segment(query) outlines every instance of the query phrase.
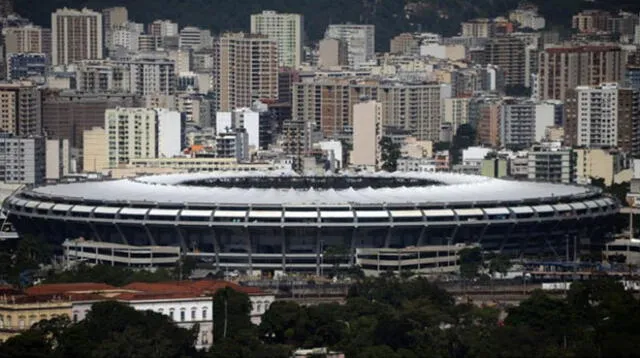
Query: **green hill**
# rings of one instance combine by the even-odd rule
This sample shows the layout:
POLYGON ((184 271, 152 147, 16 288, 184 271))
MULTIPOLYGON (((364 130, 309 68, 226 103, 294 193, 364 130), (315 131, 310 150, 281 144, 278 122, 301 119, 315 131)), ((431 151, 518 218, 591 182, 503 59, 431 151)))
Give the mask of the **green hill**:
MULTIPOLYGON (((250 14, 269 9, 284 12, 302 13, 305 17, 305 23, 308 39, 315 40, 321 38, 327 25, 331 23, 371 23, 376 25, 377 46, 379 50, 387 50, 390 37, 403 31, 421 30, 453 35, 459 31, 459 23, 470 18, 482 16, 496 16, 516 7, 521 0, 252 0, 138 0, 134 1, 104 0, 15 0, 15 8, 18 13, 31 19, 36 23, 45 26, 49 26, 51 12, 62 7, 80 8, 84 6, 94 9, 123 5, 127 6, 130 16, 134 21, 147 23, 157 19, 170 19, 178 22, 182 26, 188 24, 209 28, 215 33, 227 30, 248 30, 250 14)), ((604 0, 600 2, 586 2, 582 0, 564 0, 560 1, 532 0, 539 8, 551 24, 559 26, 568 25, 571 14, 583 8, 600 8, 615 9, 619 7, 634 11, 640 11, 640 3, 636 0, 604 0)))

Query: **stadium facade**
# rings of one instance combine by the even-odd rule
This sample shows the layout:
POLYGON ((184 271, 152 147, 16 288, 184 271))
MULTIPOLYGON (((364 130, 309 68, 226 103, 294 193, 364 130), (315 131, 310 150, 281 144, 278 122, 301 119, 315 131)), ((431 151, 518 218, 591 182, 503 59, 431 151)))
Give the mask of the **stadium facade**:
MULTIPOLYGON (((528 255, 547 253, 562 255, 567 251, 573 252, 573 244, 596 244, 604 239, 620 206, 617 201, 593 187, 503 180, 477 176, 445 173, 378 173, 336 176, 302 176, 289 172, 262 172, 228 173, 222 172, 163 175, 121 180, 64 184, 27 189, 14 194, 4 202, 3 207, 12 223, 21 234, 40 235, 54 243, 80 237, 101 242, 135 246, 179 246, 183 252, 202 258, 222 269, 308 271, 320 271, 323 266, 355 263, 357 250, 371 256, 371 249, 409 249, 430 246, 454 246, 458 244, 479 244, 485 249, 528 255), (330 258, 324 253, 341 251, 347 254, 330 258)), ((436 258, 439 251, 428 250, 436 258)))

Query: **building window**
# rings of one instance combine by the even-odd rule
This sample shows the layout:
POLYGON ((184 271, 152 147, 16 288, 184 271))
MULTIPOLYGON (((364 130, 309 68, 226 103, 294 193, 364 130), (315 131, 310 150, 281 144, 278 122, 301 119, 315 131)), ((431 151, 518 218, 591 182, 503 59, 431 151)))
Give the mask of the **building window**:
POLYGON ((208 319, 207 318, 208 313, 206 308, 203 308, 202 311, 202 319, 204 320, 208 319))
POLYGON ((196 310, 194 307, 191 311, 191 320, 196 320, 196 310))
POLYGON ((172 309, 174 308, 170 309, 169 313, 169 317, 173 320, 174 320, 174 309, 172 309))
POLYGON ((186 317, 186 313, 184 309, 181 309, 180 314, 180 321, 185 321, 186 317))

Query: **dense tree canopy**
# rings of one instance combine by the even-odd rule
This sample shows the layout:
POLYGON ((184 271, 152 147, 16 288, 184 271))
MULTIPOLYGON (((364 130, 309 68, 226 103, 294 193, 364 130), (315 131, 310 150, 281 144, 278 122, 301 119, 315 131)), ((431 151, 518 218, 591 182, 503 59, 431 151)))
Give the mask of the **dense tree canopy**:
MULTIPOLYGON (((16 11, 24 16, 28 16, 39 25, 49 26, 51 12, 61 7, 78 8, 86 7, 99 10, 106 7, 127 5, 130 16, 134 21, 148 23, 156 19, 170 19, 179 23, 183 26, 191 25, 209 28, 214 32, 248 30, 250 14, 270 9, 282 12, 300 13, 304 15, 307 39, 316 40, 322 37, 328 24, 335 23, 366 23, 376 25, 376 46, 378 50, 387 50, 390 38, 403 31, 426 31, 454 35, 459 32, 461 21, 476 17, 499 16, 518 6, 521 0, 364 0, 360 1, 346 0, 274 0, 252 1, 241 0, 233 1, 211 0, 146 0, 125 2, 114 0, 14 0, 16 11)), ((587 2, 580 0, 564 0, 560 6, 554 2, 546 0, 531 0, 530 2, 539 6, 542 14, 547 18, 549 24, 569 27, 572 13, 584 8, 600 8, 613 9, 620 7, 633 12, 640 12, 640 6, 636 2, 625 0, 615 0, 596 2, 587 2)))

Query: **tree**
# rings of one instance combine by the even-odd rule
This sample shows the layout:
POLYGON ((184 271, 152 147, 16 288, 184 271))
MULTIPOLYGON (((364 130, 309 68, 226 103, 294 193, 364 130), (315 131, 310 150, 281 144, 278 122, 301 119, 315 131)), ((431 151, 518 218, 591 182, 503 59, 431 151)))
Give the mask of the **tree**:
POLYGON ((482 253, 480 247, 475 247, 471 248, 467 248, 460 250, 459 254, 460 256, 460 273, 462 277, 467 279, 474 278, 478 275, 478 270, 482 264, 482 253))
POLYGON ((259 329, 262 335, 271 343, 301 345, 304 341, 304 337, 299 330, 306 322, 306 316, 304 311, 297 303, 291 302, 275 301, 263 315, 259 329))
POLYGON ((495 273, 499 273, 504 276, 513 265, 510 259, 505 255, 501 254, 497 254, 490 258, 489 263, 489 270, 492 275, 495 273))
POLYGON ((250 320, 251 303, 248 295, 237 291, 229 287, 226 287, 217 291, 213 297, 214 331, 214 339, 236 338, 250 333, 253 326, 250 320))
POLYGON ((397 162, 401 154, 400 150, 400 146, 398 143, 394 143, 391 137, 383 136, 379 142, 381 152, 381 156, 382 164, 381 166, 382 170, 389 172, 395 172, 397 169, 397 162))
POLYGON ((460 164, 462 160, 462 150, 474 145, 476 142, 476 131, 474 127, 470 124, 463 124, 458 127, 455 135, 451 144, 450 150, 450 154, 451 160, 453 164, 460 164))
POLYGON ((167 316, 151 311, 137 311, 131 307, 115 301, 105 301, 94 304, 86 318, 78 323, 73 324, 66 318, 57 318, 40 322, 18 336, 9 340, 0 346, 0 357, 61 357, 68 358, 93 357, 97 358, 110 357, 160 357, 171 358, 200 356, 194 347, 198 327, 189 330, 178 327, 167 316))

